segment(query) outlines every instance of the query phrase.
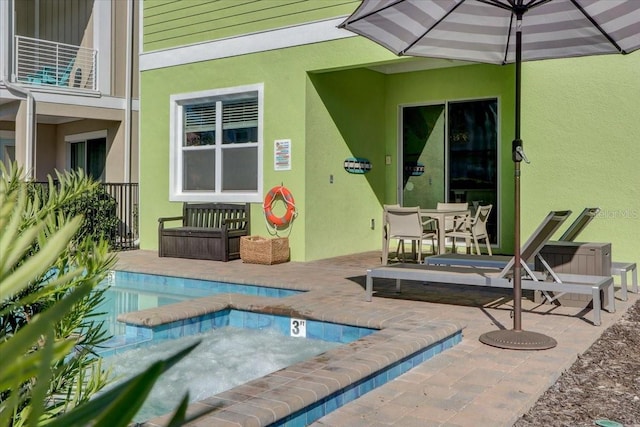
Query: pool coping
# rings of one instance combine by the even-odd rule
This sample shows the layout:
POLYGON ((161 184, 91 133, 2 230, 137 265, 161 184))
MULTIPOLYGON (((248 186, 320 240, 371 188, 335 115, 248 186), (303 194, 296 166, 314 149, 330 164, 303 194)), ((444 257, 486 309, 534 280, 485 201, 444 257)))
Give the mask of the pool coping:
MULTIPOLYGON (((117 319, 131 325, 153 327, 229 309, 277 315, 377 329, 371 334, 275 372, 202 400, 189 404, 187 415, 203 414, 193 425, 240 426, 305 425, 327 414, 327 409, 336 408, 381 385, 461 341, 465 324, 457 321, 439 320, 427 320, 409 313, 405 316, 377 317, 365 311, 356 316, 351 312, 348 320, 334 312, 320 313, 304 305, 318 291, 310 290, 302 294, 281 298, 234 294, 220 294, 119 315, 117 319), (316 414, 306 422, 305 408, 313 408, 316 414)), ((137 424, 146 427, 164 426, 170 418, 170 413, 137 424)))
MULTIPOLYGON (((507 351, 480 343, 479 337, 487 331, 512 327, 513 293, 483 290, 476 287, 426 286, 416 282, 405 282, 399 294, 394 280, 380 280, 372 302, 364 302, 366 269, 380 265, 380 250, 306 262, 292 262, 268 266, 243 263, 240 259, 226 263, 196 260, 160 258, 154 250, 136 250, 119 253, 117 268, 123 270, 240 283, 244 282, 315 290, 313 298, 296 300, 295 308, 319 315, 332 313, 331 318, 344 319, 346 324, 355 319, 379 319, 400 323, 416 321, 456 319, 466 324, 462 341, 444 353, 421 364, 399 377, 312 423, 315 427, 371 426, 420 426, 437 425, 491 427, 511 427, 580 355, 586 350, 640 298, 631 292, 628 301, 616 300, 616 313, 604 313, 602 326, 594 327, 588 317, 591 311, 572 307, 539 305, 526 297, 522 299, 522 324, 526 329, 543 333, 557 340, 557 347, 543 351, 507 351)), ((203 421, 190 424, 199 427, 241 425, 237 423, 203 421)))

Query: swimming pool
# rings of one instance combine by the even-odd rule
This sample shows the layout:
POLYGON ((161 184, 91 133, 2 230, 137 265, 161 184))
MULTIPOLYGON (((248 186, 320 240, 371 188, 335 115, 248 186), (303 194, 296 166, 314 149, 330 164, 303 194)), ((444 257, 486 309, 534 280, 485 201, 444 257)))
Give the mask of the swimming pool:
MULTIPOLYGON (((198 298, 226 293, 281 298, 299 294, 303 291, 280 288, 238 284, 214 281, 118 271, 112 271, 102 285, 110 286, 105 294, 105 299, 97 311, 104 313, 97 318, 104 322, 104 326, 108 334, 116 337, 124 335, 126 331, 125 325, 116 319, 120 314, 164 306, 198 298)), ((119 339, 115 338, 108 346, 112 346, 119 339)))
MULTIPOLYGON (((299 326, 304 325, 307 336, 333 336, 353 340, 302 361, 195 403, 195 412, 209 407, 212 411, 207 415, 210 425, 242 425, 303 427, 387 382, 462 341, 463 324, 449 319, 402 322, 403 316, 391 321, 385 316, 380 317, 367 305, 365 310, 356 309, 357 316, 350 316, 358 326, 341 324, 342 315, 325 317, 323 313, 332 310, 317 310, 316 294, 324 291, 313 290, 288 298, 275 299, 244 295, 215 295, 132 313, 121 315, 121 319, 127 322, 126 336, 156 342, 227 326, 236 326, 248 329, 266 327, 281 328, 285 335, 300 330, 299 326), (324 319, 319 321, 306 316, 305 311, 324 319)), ((166 420, 150 419, 150 425, 161 424, 166 420)), ((350 301, 345 308, 353 311, 354 304, 350 301)), ((333 297, 340 308, 341 301, 333 297)))
POLYGON ((103 315, 105 323, 113 337, 98 353, 105 358, 104 367, 112 370, 117 377, 128 378, 140 372, 153 363, 198 340, 203 341, 194 351, 163 375, 134 420, 140 422, 173 410, 182 395, 188 390, 192 401, 216 394, 324 352, 345 343, 354 341, 376 330, 269 314, 227 309, 179 321, 165 323, 156 327, 124 324, 116 319, 120 314, 184 304, 197 299, 226 293, 277 298, 283 298, 301 293, 293 290, 142 274, 114 272, 107 283, 110 287, 105 294, 105 301, 99 309, 108 312, 103 315))

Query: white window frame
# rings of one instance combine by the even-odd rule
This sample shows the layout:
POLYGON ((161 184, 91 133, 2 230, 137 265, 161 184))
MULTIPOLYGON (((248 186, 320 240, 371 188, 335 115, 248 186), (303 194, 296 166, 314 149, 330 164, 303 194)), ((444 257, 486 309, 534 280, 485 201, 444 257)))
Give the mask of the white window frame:
MULTIPOLYGON (((184 202, 241 202, 245 203, 254 202, 262 202, 263 184, 263 103, 264 83, 257 84, 171 95, 170 100, 170 162, 169 173, 170 183, 169 200, 184 202), (247 92, 257 92, 258 108, 257 155, 258 159, 257 170, 257 191, 234 192, 228 191, 183 191, 183 166, 184 110, 184 105, 212 101, 247 92)), ((221 148, 216 145, 216 188, 220 188, 220 184, 222 180, 222 157, 220 153, 221 148)))

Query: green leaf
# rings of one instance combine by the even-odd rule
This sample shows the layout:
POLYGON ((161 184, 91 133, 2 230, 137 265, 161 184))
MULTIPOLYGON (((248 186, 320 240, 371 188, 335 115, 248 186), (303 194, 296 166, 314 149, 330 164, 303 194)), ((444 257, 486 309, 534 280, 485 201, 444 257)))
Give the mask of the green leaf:
POLYGON ((36 427, 41 416, 44 411, 44 402, 52 376, 52 371, 51 367, 54 360, 54 337, 53 330, 49 329, 46 333, 45 338, 45 344, 43 348, 37 352, 40 360, 35 388, 33 389, 31 399, 31 410, 27 419, 28 426, 36 427))
POLYGON ((187 393, 183 398, 179 405, 176 409, 173 415, 168 423, 166 427, 177 427, 181 426, 184 422, 186 417, 186 411, 188 407, 189 401, 189 394, 187 393))
POLYGON ((44 247, 8 276, 3 278, 2 285, 2 296, 13 295, 26 287, 33 277, 40 275, 47 271, 57 258, 60 252, 66 247, 81 223, 81 218, 76 217, 66 224, 47 241, 47 245, 44 247))
POLYGON ((11 393, 6 401, 0 403, 0 426, 5 427, 12 425, 12 419, 14 415, 15 409, 19 406, 20 398, 19 393, 11 393))
MULTIPOLYGON (((13 195, 1 194, 0 201, 0 225, 3 231, 0 235, 0 248, 3 248, 3 252, 10 247, 16 236, 20 231, 21 215, 17 214, 23 211, 26 198, 24 196, 17 200, 18 194, 13 195)), ((6 266, 9 262, 6 254, 0 253, 0 272, 5 271, 6 266)))
POLYGON ((90 423, 93 427, 126 427, 141 407, 159 376, 193 350, 200 342, 194 344, 184 349, 167 359, 158 361, 141 373, 88 402, 61 416, 46 423, 46 427, 83 427, 90 423))
MULTIPOLYGON (((0 343, 0 354, 2 354, 3 360, 16 360, 24 355, 38 340, 41 336, 57 322, 64 317, 73 305, 89 294, 91 290, 91 286, 79 286, 44 312, 34 317, 27 325, 22 328, 8 340, 0 343)), ((7 370, 3 369, 0 373, 0 384, 1 386, 3 376, 6 375, 7 370)), ((0 385, 0 390, 3 389, 0 385)))
MULTIPOLYGON (((51 366, 52 361, 43 361, 44 353, 40 351, 34 351, 21 357, 3 369, 0 375, 0 390, 11 390, 15 389, 23 382, 36 376, 41 366, 44 364, 51 366)), ((75 341, 71 340, 63 340, 52 343, 53 359, 63 359, 73 348, 75 341)))
MULTIPOLYGON (((45 299, 59 292, 58 286, 67 285, 66 288, 71 288, 70 282, 77 277, 83 274, 82 269, 76 269, 46 283, 47 286, 45 286, 33 292, 26 295, 22 298, 16 301, 15 305, 20 306, 24 306, 32 303, 36 301, 45 299)), ((13 309, 11 306, 7 306, 6 308, 0 311, 0 316, 4 316, 13 309)))

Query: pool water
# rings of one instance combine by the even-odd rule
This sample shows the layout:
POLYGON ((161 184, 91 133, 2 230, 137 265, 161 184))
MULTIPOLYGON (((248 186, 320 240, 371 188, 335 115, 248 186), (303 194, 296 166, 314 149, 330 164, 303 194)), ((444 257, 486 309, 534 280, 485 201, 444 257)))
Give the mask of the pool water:
POLYGON ((133 420, 139 422, 170 412, 178 405, 185 392, 189 390, 189 401, 194 402, 216 394, 324 352, 342 344, 316 340, 312 340, 283 336, 279 331, 242 329, 234 327, 225 327, 201 334, 165 341, 142 348, 125 352, 105 359, 104 365, 111 368, 116 377, 129 378, 159 359, 171 356, 178 350, 198 340, 203 340, 189 355, 162 375, 141 409, 133 420))
POLYGON ((158 360, 168 357, 197 340, 202 341, 191 353, 161 376, 134 421, 139 422, 173 411, 188 390, 190 403, 203 399, 309 358, 373 332, 372 329, 307 320, 299 320, 270 314, 247 312, 227 309, 205 315, 152 328, 125 324, 117 321, 117 316, 122 313, 158 307, 191 299, 228 292, 275 297, 294 295, 301 291, 152 275, 117 272, 107 284, 111 287, 105 292, 105 300, 98 311, 105 312, 101 317, 113 338, 98 353, 104 357, 103 367, 111 370, 116 381, 130 378, 158 360), (305 324, 305 336, 290 336, 297 327, 296 321, 305 324))
MULTIPOLYGON (((436 332, 427 334, 409 354, 383 354, 369 351, 378 338, 366 339, 377 329, 305 319, 292 318, 259 311, 243 311, 228 307, 194 317, 164 316, 171 321, 153 326, 140 325, 139 316, 132 316, 132 322, 124 327, 125 332, 100 353, 120 378, 128 378, 158 358, 169 356, 197 339, 202 339, 202 344, 182 361, 164 374, 161 382, 136 418, 138 422, 172 411, 188 387, 191 401, 211 396, 218 401, 232 402, 219 390, 228 390, 253 379, 261 390, 263 382, 279 376, 279 372, 268 374, 282 369, 290 373, 292 385, 307 388, 306 379, 298 380, 298 374, 307 369, 306 365, 289 366, 323 353, 320 357, 323 362, 340 353, 339 362, 326 368, 340 370, 352 363, 355 375, 335 390, 318 389, 315 400, 299 408, 285 409, 269 426, 303 427, 311 424, 323 416, 373 390, 461 341, 463 332, 454 325, 430 326, 426 330, 436 332), (332 348, 362 338, 364 342, 348 349, 354 355, 343 360, 342 350, 332 348), (374 369, 369 373, 360 373, 363 364, 374 369), (446 329, 449 334, 441 336, 440 329, 446 329)), ((114 297, 106 304, 113 312, 113 323, 117 323, 115 313, 161 306, 168 303, 222 292, 239 293, 271 297, 294 296, 298 291, 229 284, 214 285, 210 282, 162 276, 117 272, 114 297), (122 293, 123 288, 134 288, 122 293)), ((257 413, 244 415, 239 413, 235 415, 252 424, 263 419, 257 413)), ((267 398, 264 410, 275 413, 283 408, 276 401, 272 408, 267 398)), ((283 385, 272 384, 275 392, 289 390, 290 384, 283 385)), ((224 418, 225 409, 220 409, 220 416, 224 418)), ((161 313, 165 310, 161 308, 153 311, 161 313)), ((387 339, 382 331, 382 341, 387 339)))
POLYGON ((117 321, 117 316, 122 313, 138 311, 150 308, 154 308, 187 300, 224 293, 231 293, 281 298, 298 294, 302 292, 288 289, 236 284, 223 282, 147 274, 118 271, 113 271, 103 285, 109 287, 105 294, 105 299, 97 311, 102 313, 97 319, 102 320, 109 335, 118 336, 125 334, 125 325, 117 321))

